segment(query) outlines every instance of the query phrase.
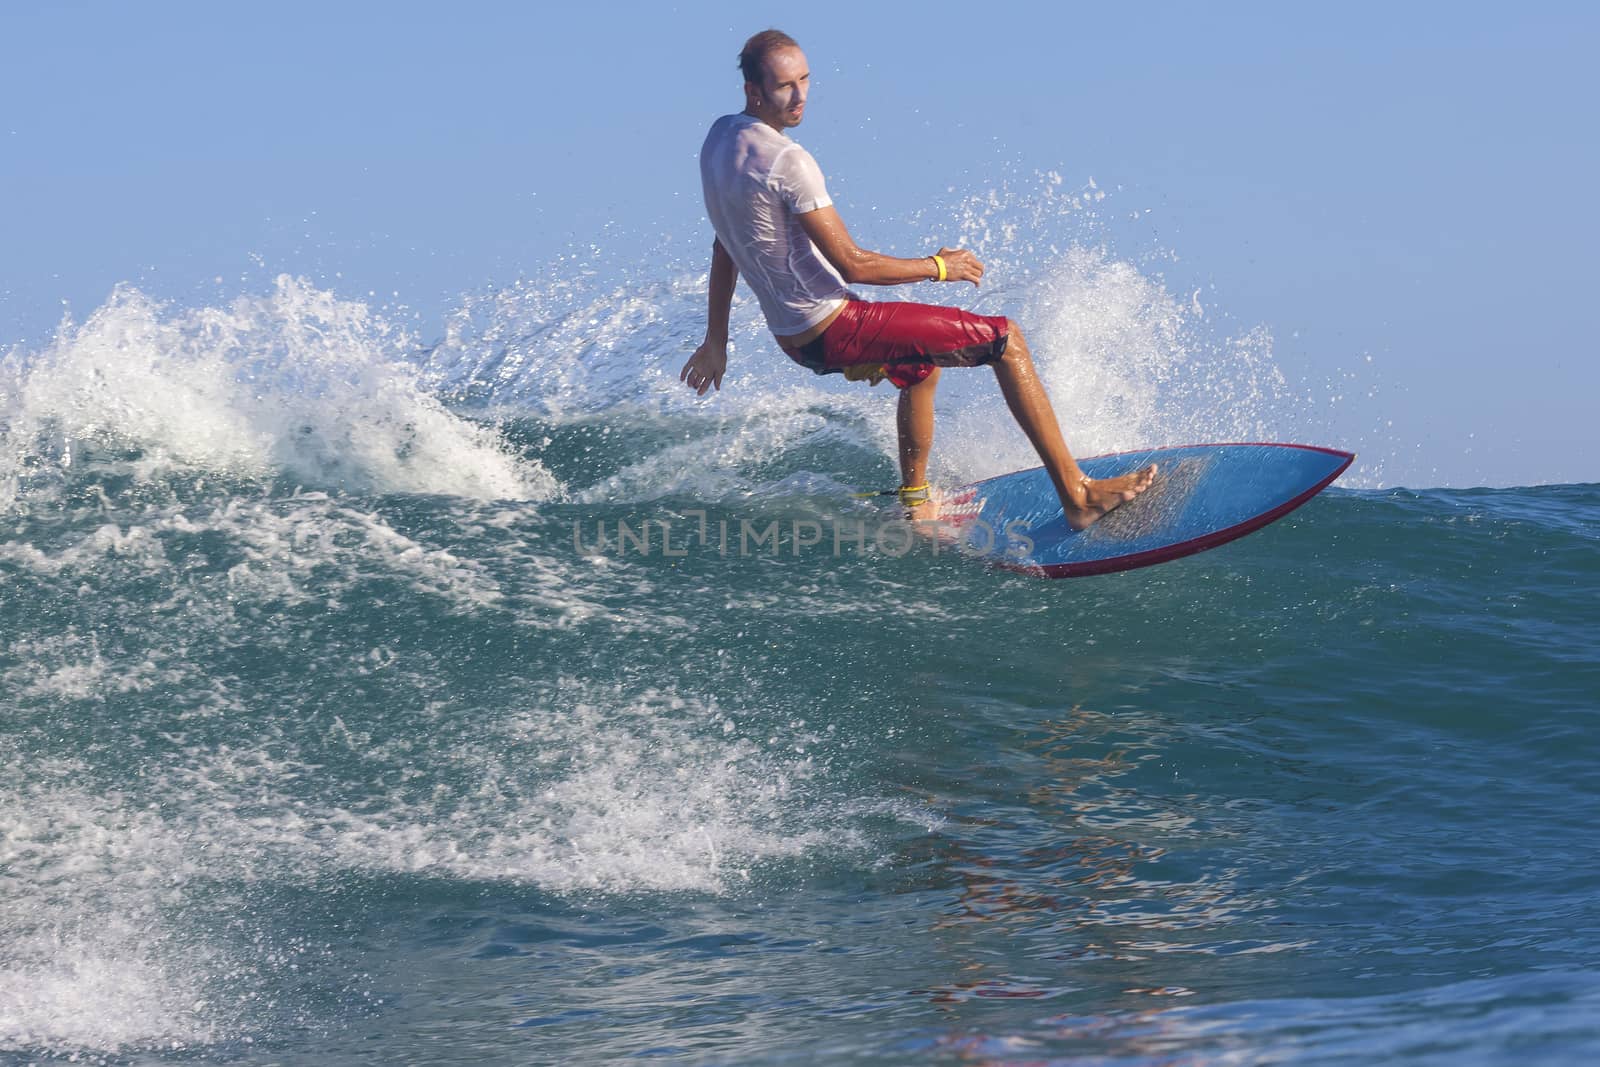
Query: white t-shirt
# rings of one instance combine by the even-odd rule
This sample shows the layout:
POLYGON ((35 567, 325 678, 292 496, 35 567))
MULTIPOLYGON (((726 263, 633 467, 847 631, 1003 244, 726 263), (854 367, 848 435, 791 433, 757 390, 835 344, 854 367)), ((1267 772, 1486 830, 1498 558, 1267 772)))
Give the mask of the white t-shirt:
POLYGON ((700 153, 700 164, 706 212, 721 242, 751 289, 755 292, 770 329, 777 335, 797 335, 811 328, 844 303, 849 294, 842 278, 808 237, 795 216, 832 205, 822 174, 811 154, 784 134, 752 116, 737 114, 720 117, 711 127, 700 153))

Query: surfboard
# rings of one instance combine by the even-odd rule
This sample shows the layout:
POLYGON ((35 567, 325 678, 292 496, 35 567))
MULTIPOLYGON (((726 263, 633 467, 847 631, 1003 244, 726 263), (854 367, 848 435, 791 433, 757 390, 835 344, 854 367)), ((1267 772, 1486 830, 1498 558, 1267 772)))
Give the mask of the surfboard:
POLYGON ((943 496, 939 522, 949 525, 961 550, 999 567, 1041 577, 1060 578, 1103 574, 1161 563, 1213 548, 1251 533, 1295 510, 1335 480, 1355 458, 1352 453, 1316 446, 1267 443, 1239 443, 1169 447, 1099 456, 1078 461, 1091 478, 1113 477, 1156 463, 1159 469, 1152 487, 1081 532, 1066 525, 1054 486, 1042 467, 1010 473, 960 487, 943 496))

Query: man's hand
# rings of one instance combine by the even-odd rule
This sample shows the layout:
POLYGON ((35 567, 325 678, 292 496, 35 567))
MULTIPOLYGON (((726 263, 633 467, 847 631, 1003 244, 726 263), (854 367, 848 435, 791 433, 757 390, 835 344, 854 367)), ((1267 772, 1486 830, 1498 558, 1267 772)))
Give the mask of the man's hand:
POLYGON ((707 340, 698 347, 680 373, 680 379, 701 396, 714 387, 719 391, 727 363, 726 341, 719 342, 707 340))
POLYGON ((976 287, 980 282, 985 268, 973 253, 964 249, 941 248, 938 254, 946 263, 946 281, 971 281, 976 287))

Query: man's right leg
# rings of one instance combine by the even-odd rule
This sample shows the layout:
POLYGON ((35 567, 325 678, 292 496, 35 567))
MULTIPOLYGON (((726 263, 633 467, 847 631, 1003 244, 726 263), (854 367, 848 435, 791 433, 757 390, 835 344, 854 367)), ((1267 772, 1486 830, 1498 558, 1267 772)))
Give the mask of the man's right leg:
POLYGON ((935 366, 926 378, 900 390, 897 409, 897 426, 902 486, 920 486, 926 484, 926 473, 934 435, 934 398, 941 370, 935 366))
POLYGON ((1148 489, 1154 480, 1155 464, 1118 478, 1094 480, 1085 476, 1068 450, 1044 387, 1039 379, 1021 330, 1014 321, 1008 321, 1008 338, 1002 359, 993 364, 996 377, 1009 409, 1039 455, 1059 495, 1067 522, 1075 529, 1084 529, 1109 511, 1148 489))

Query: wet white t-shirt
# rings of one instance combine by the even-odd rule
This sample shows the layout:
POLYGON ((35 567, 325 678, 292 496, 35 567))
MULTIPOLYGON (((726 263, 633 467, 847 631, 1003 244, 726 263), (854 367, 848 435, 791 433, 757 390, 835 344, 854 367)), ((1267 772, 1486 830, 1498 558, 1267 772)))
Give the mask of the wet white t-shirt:
POLYGON ((796 216, 832 205, 821 170, 807 150, 763 121, 741 113, 719 118, 713 125, 700 152, 700 164, 706 211, 721 242, 750 288, 755 292, 770 329, 777 335, 799 335, 825 319, 849 297, 844 281, 805 233, 796 216))

